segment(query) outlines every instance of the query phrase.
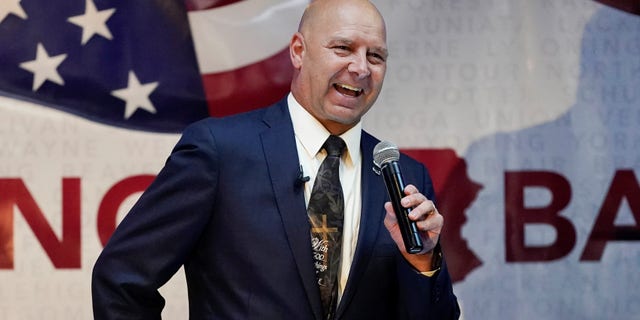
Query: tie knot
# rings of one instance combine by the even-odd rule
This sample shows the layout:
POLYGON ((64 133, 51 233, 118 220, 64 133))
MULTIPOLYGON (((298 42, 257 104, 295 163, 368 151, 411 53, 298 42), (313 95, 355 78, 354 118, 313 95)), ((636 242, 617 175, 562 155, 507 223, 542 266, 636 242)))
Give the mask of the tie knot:
POLYGON ((339 137, 334 135, 330 135, 323 145, 323 147, 327 152, 328 156, 335 156, 340 157, 343 151, 346 147, 346 145, 344 141, 339 137))

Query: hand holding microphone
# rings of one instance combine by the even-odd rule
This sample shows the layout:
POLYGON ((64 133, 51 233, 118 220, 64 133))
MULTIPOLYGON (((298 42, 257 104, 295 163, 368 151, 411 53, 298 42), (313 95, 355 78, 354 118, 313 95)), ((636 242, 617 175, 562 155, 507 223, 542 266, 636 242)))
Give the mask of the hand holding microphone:
POLYGON ((413 255, 430 252, 437 243, 443 223, 443 218, 437 211, 432 201, 420 193, 415 186, 405 185, 399 165, 400 152, 393 143, 383 141, 376 145, 373 152, 374 164, 374 170, 383 177, 390 199, 390 204, 385 205, 387 211, 395 213, 396 222, 388 216, 385 220, 385 224, 397 244, 403 243, 406 253, 413 255), (405 205, 401 204, 404 197, 405 205))

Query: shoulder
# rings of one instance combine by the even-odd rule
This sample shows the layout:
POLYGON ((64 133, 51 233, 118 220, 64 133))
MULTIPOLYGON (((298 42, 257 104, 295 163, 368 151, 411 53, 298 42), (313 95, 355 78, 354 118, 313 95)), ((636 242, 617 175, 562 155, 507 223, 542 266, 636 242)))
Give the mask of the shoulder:
MULTIPOLYGON (((434 196, 433 185, 428 169, 423 163, 402 152, 402 149, 400 153, 399 165, 406 183, 413 184, 432 200, 434 196)), ((361 141, 363 156, 363 161, 369 161, 366 159, 372 159, 373 148, 380 142, 380 140, 363 130, 361 141)))
POLYGON ((187 136, 195 134, 201 134, 205 132, 214 136, 235 137, 241 138, 253 134, 259 133, 271 126, 270 119, 290 120, 286 103, 286 99, 282 99, 274 104, 269 106, 224 117, 210 117, 195 122, 186 127, 182 135, 187 136))
MULTIPOLYGON (((399 162, 403 169, 412 170, 422 171, 426 171, 426 168, 423 163, 418 161, 402 152, 401 149, 399 162)), ((372 155, 375 145, 382 141, 369 133, 363 130, 362 133, 361 140, 362 152, 369 156, 372 155)))

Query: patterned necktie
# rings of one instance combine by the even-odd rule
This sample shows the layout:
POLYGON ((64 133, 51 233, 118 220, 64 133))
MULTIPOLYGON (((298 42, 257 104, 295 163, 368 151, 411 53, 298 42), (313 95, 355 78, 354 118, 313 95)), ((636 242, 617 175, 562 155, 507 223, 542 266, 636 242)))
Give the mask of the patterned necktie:
POLYGON ((335 313, 338 291, 338 274, 340 266, 340 262, 344 208, 344 197, 339 178, 339 169, 340 157, 346 146, 344 141, 337 136, 331 135, 322 146, 328 152, 318 171, 311 194, 308 206, 308 214, 311 225, 311 235, 314 264, 323 307, 324 319, 332 319, 335 313))

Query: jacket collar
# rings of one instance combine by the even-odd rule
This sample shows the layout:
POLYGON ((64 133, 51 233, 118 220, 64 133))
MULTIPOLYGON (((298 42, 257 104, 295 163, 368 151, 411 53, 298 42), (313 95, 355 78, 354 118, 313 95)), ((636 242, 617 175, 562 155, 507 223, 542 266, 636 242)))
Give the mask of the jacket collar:
POLYGON ((266 109, 263 119, 268 128, 261 135, 263 148, 270 175, 272 186, 293 256, 312 310, 316 319, 322 319, 322 307, 313 264, 309 229, 301 226, 308 226, 303 186, 297 183, 300 171, 293 128, 285 98, 275 105, 266 109))

